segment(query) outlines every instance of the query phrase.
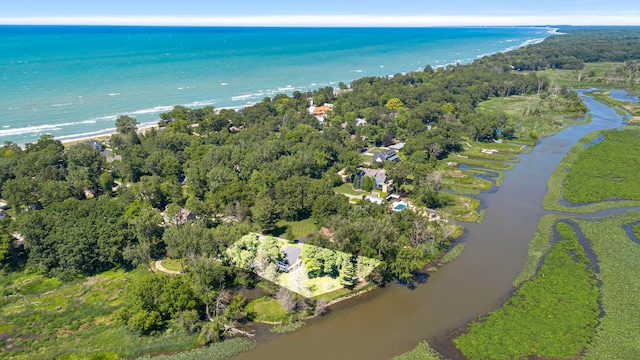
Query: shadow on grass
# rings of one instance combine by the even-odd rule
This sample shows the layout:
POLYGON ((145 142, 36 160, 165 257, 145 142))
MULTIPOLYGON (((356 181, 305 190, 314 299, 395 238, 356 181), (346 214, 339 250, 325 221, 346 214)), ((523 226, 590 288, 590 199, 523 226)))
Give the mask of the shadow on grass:
POLYGON ((270 235, 277 237, 281 237, 284 233, 285 234, 288 228, 288 226, 286 225, 284 226, 276 226, 270 233, 270 235))

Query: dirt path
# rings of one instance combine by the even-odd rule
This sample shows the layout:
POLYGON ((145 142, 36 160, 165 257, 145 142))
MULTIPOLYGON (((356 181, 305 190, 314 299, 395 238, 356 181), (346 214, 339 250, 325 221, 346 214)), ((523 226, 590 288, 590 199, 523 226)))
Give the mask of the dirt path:
POLYGON ((161 263, 161 260, 157 260, 155 264, 155 266, 156 270, 170 274, 179 274, 182 272, 178 271, 169 270, 163 267, 161 263))

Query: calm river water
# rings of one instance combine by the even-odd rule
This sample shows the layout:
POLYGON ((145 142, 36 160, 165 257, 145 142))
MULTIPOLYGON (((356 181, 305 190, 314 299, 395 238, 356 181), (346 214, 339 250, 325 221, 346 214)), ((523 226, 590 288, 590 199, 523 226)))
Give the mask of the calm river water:
POLYGON ((459 259, 444 266, 413 289, 397 284, 391 284, 335 306, 328 315, 311 321, 297 332, 283 335, 273 335, 259 329, 257 339, 259 345, 255 350, 240 355, 236 359, 269 359, 301 357, 305 359, 386 359, 412 349, 421 341, 442 335, 501 306, 514 289, 511 284, 524 265, 529 243, 537 227, 539 219, 547 212, 542 209, 542 200, 547 190, 547 181, 552 171, 570 148, 584 135, 595 130, 617 127, 623 124, 623 119, 607 106, 581 94, 594 117, 590 124, 573 126, 549 138, 542 139, 530 154, 523 154, 513 170, 508 171, 501 187, 496 192, 479 194, 478 198, 487 206, 483 223, 464 224, 466 232, 461 240, 468 244, 459 259))

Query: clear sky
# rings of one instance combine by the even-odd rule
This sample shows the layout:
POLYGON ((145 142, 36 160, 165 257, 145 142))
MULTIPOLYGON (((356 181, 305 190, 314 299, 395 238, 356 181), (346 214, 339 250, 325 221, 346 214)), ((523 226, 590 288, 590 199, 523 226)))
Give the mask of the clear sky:
POLYGON ((430 1, 426 0, 324 0, 316 1, 294 0, 69 0, 1 0, 0 24, 94 24, 117 25, 200 25, 325 26, 432 26, 467 25, 640 25, 640 2, 636 0, 531 0, 527 1, 479 0, 430 1))

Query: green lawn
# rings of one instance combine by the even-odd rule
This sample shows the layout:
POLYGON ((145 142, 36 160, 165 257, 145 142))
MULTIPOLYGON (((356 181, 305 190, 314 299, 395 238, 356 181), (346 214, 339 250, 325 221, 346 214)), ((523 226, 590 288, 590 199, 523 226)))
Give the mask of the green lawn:
POLYGON ((179 259, 174 259, 170 258, 166 258, 161 261, 162 266, 168 270, 175 271, 182 271, 182 266, 179 259))
POLYGON ((345 183, 341 185, 333 188, 334 192, 336 193, 353 195, 358 196, 367 194, 367 192, 362 190, 357 190, 353 189, 353 187, 351 183, 345 183))
POLYGON ((370 163, 372 159, 372 155, 367 155, 363 153, 359 155, 363 163, 367 162, 370 163))
POLYGON ((280 274, 278 281, 279 285, 283 286, 290 290, 300 294, 306 297, 315 297, 330 292, 336 291, 345 287, 340 282, 340 278, 332 278, 328 276, 314 277, 316 278, 309 279, 303 265, 293 272, 280 274), (299 279, 303 279, 299 285, 299 279), (300 284, 303 288, 298 288, 300 284))
POLYGON ((263 297, 253 301, 247 305, 247 311, 252 311, 256 314, 254 320, 260 322, 275 322, 286 321, 288 317, 284 308, 280 304, 277 300, 270 297, 263 297))
POLYGON ((387 150, 387 148, 375 147, 374 148, 370 148, 367 152, 367 153, 374 154, 381 151, 386 150, 387 150))
POLYGON ((299 221, 289 221, 281 220, 277 222, 278 234, 276 235, 285 237, 288 230, 294 235, 295 239, 287 239, 292 240, 299 239, 305 236, 313 233, 319 230, 319 227, 314 223, 312 219, 306 219, 299 221))

